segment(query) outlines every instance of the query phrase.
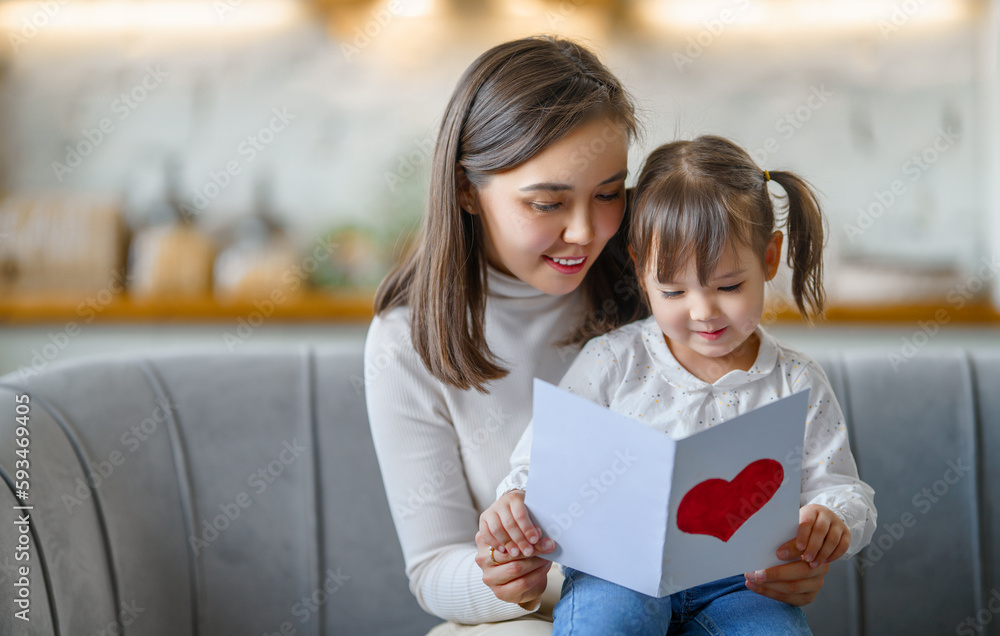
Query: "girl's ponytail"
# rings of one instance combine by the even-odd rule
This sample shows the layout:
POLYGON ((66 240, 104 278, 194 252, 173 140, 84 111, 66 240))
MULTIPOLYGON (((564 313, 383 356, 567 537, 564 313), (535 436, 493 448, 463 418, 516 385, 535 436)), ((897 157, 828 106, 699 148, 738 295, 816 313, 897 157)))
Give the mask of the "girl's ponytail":
POLYGON ((782 171, 764 173, 783 188, 787 196, 787 233, 788 237, 787 260, 793 271, 792 284, 792 294, 803 317, 810 323, 814 317, 822 315, 825 302, 825 294, 822 284, 822 271, 823 267, 822 252, 824 237, 823 219, 815 192, 806 181, 793 173, 782 171))

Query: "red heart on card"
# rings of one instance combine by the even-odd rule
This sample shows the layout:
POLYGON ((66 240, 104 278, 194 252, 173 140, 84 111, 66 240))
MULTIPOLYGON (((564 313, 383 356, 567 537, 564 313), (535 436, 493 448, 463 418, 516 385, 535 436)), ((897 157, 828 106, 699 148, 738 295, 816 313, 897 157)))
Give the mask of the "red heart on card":
POLYGON ((721 479, 710 479, 697 484, 684 495, 677 509, 677 527, 685 533, 711 535, 726 543, 740 527, 769 501, 780 486, 784 477, 782 465, 773 459, 760 459, 746 466, 731 482, 721 479))

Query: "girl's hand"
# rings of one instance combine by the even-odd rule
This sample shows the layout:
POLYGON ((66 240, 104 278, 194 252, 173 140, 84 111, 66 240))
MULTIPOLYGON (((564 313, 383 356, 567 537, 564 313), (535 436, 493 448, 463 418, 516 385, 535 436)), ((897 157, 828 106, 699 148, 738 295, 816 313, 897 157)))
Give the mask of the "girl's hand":
POLYGON ((822 587, 830 562, 842 556, 849 547, 851 533, 842 520, 827 507, 819 505, 807 505, 800 510, 800 521, 797 537, 778 547, 777 558, 793 562, 746 574, 747 587, 760 594, 792 605, 801 606, 811 603, 822 587))
POLYGON ((816 504, 804 506, 800 511, 800 519, 796 541, 796 548, 802 555, 802 560, 808 563, 814 569, 824 563, 829 563, 843 556, 850 546, 851 532, 843 521, 828 507, 816 504))
MULTIPOLYGON (((477 551, 476 562, 483 571, 483 581, 500 600, 521 605, 525 610, 534 611, 546 587, 547 575, 552 563, 539 556, 527 557, 514 557, 507 553, 496 550, 491 553, 491 546, 485 542, 481 532, 477 532, 476 537, 477 551)), ((555 544, 550 538, 545 538, 536 545, 536 554, 545 554, 555 550, 555 544)))
POLYGON ((536 527, 531 520, 524 502, 524 490, 513 490, 504 494, 480 516, 480 532, 486 544, 495 548, 502 553, 506 552, 512 557, 524 556, 529 557, 533 555, 536 549, 534 545, 542 539, 541 529, 536 527))

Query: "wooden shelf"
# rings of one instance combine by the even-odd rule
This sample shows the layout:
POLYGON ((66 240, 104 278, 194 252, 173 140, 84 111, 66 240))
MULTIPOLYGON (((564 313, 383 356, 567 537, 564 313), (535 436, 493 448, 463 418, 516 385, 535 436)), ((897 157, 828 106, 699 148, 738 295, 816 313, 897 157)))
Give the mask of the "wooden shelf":
MULTIPOLYGON (((959 306, 943 303, 926 303, 875 305, 835 305, 827 308, 825 319, 815 322, 817 326, 828 324, 848 324, 915 325, 919 322, 933 322, 940 326, 959 324, 967 326, 991 326, 1000 327, 1000 311, 987 302, 982 301, 959 306)), ((773 313, 776 317, 775 323, 804 323, 796 310, 784 309, 773 313)))
POLYGON ((97 294, 81 297, 62 294, 24 294, 0 298, 0 324, 22 324, 76 322, 82 324, 97 322, 117 322, 150 323, 160 322, 185 323, 261 319, 286 322, 368 322, 372 316, 373 290, 335 292, 311 291, 285 297, 279 302, 265 298, 259 299, 221 300, 211 297, 193 297, 133 299, 125 294, 101 297, 97 294))
MULTIPOLYGON (((82 324, 97 322, 148 323, 186 323, 265 319, 271 322, 367 322, 372 318, 373 290, 333 291, 310 290, 277 302, 269 299, 224 301, 209 297, 132 299, 127 294, 83 297, 61 294, 20 294, 0 298, 0 324, 15 325, 75 322, 82 324)), ((849 324, 916 325, 919 321, 936 322, 941 326, 952 324, 1000 327, 1000 312, 987 302, 981 301, 960 307, 943 303, 846 306, 834 306, 827 309, 826 321, 819 321, 816 325, 849 324)), ((765 322, 780 324, 803 323, 798 313, 789 309, 766 310, 765 322)))

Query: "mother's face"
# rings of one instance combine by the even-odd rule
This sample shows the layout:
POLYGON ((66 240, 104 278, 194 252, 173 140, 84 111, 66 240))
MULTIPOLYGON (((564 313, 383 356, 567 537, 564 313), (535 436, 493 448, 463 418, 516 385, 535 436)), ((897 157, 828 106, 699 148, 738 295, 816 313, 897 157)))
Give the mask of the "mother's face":
POLYGON ((597 118, 581 125, 518 167, 491 176, 484 185, 473 191, 472 213, 480 216, 485 236, 484 241, 488 262, 502 272, 514 276, 547 294, 559 295, 571 292, 581 283, 590 267, 619 227, 624 213, 628 142, 626 129, 611 118, 597 118))

